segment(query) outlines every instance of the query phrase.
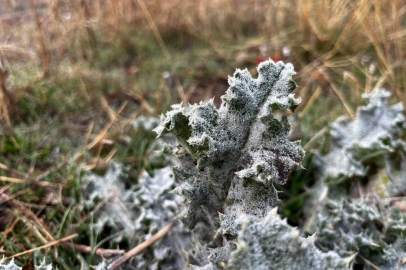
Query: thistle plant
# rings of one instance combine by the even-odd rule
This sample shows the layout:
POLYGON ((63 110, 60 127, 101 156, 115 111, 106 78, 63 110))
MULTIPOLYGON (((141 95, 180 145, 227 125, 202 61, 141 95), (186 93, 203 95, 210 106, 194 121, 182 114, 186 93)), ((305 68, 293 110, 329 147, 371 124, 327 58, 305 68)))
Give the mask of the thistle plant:
POLYGON ((236 251, 232 254, 226 269, 241 270, 249 269, 264 270, 274 269, 283 270, 324 270, 328 269, 341 270, 349 269, 346 266, 351 259, 349 255, 346 260, 341 258, 336 252, 332 251, 324 253, 314 245, 315 235, 304 238, 300 236, 300 232, 296 229, 287 224, 286 220, 281 220, 277 213, 276 208, 263 218, 251 217, 246 217, 242 216, 239 220, 243 227, 238 240, 239 245, 236 251))
POLYGON ((382 167, 387 161, 389 153, 393 153, 400 149, 404 149, 406 144, 399 138, 406 132, 406 124, 405 117, 403 113, 404 109, 402 101, 391 106, 388 105, 391 92, 381 89, 377 89, 369 94, 364 94, 363 97, 369 103, 365 106, 359 107, 353 121, 347 117, 340 117, 332 124, 330 150, 328 154, 320 157, 320 165, 323 175, 322 177, 328 179, 336 179, 340 177, 346 177, 363 176, 367 175, 367 167, 361 163, 374 163, 382 167))
POLYGON ((171 151, 177 154, 179 165, 173 168, 176 181, 181 184, 174 191, 184 198, 179 217, 189 229, 192 229, 196 238, 201 241, 189 255, 189 261, 194 269, 220 269, 227 263, 230 253, 237 248, 233 241, 237 239, 241 226, 236 220, 243 215, 259 218, 263 218, 270 212, 278 198, 274 183, 282 184, 286 183, 290 170, 299 167, 305 153, 299 142, 291 142, 288 137, 290 126, 286 116, 277 117, 279 112, 289 111, 293 112, 300 102, 292 93, 296 86, 292 78, 295 73, 291 64, 275 63, 270 60, 260 64, 258 68, 258 78, 252 78, 248 70, 237 69, 233 76, 228 79, 230 87, 222 98, 221 107, 217 110, 212 101, 193 105, 186 108, 178 104, 172 106, 172 110, 161 117, 161 125, 155 129, 159 137, 169 132, 177 138, 178 145, 171 149, 165 148, 166 152, 171 151))
POLYGON ((352 263, 361 269, 379 269, 383 270, 402 269, 406 269, 404 261, 406 254, 405 250, 406 244, 406 214, 396 207, 391 206, 387 207, 375 201, 366 199, 358 199, 351 201, 345 200, 337 201, 329 200, 325 207, 318 212, 316 220, 316 232, 315 237, 317 245, 323 249, 327 249, 343 257, 349 257, 354 254, 357 254, 352 263))
MULTIPOLYGON (((361 95, 367 104, 357 109, 354 119, 343 115, 333 122, 329 136, 329 152, 323 155, 315 149, 317 173, 315 178, 316 182, 306 201, 304 208, 306 215, 313 215, 315 208, 323 204, 327 198, 337 200, 350 193, 358 193, 358 180, 369 179, 364 193, 375 192, 382 198, 394 196, 402 196, 406 190, 406 144, 404 140, 406 133, 406 120, 404 114, 404 107, 401 101, 390 106, 389 100, 391 93, 383 89, 376 89, 371 93, 361 95), (343 191, 344 184, 349 191, 343 191)), ((312 226, 312 217, 306 220, 308 226, 312 226)))

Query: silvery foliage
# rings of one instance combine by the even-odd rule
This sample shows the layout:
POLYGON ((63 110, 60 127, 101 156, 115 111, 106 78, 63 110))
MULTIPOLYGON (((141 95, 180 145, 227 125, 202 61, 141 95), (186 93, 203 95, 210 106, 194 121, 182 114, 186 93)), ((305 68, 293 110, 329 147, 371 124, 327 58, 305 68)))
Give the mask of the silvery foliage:
POLYGON ((390 106, 388 104, 391 93, 382 89, 377 89, 369 94, 363 94, 363 98, 367 101, 367 105, 359 107, 354 118, 340 117, 332 124, 330 135, 331 139, 329 153, 322 155, 316 151, 319 173, 317 183, 313 189, 310 198, 306 201, 305 211, 309 212, 318 204, 330 196, 331 191, 326 183, 357 177, 368 177, 371 185, 376 185, 371 190, 390 196, 396 196, 406 191, 406 143, 401 139, 405 136, 406 126, 403 104, 400 102, 390 106), (376 170, 378 174, 373 175, 376 170))
POLYGON ((14 262, 14 259, 11 260, 7 262, 3 261, 5 260, 0 260, 0 270, 21 270, 22 268, 17 266, 14 262))
POLYGON ((354 119, 350 119, 342 117, 333 123, 331 134, 330 152, 319 159, 321 174, 317 185, 313 190, 313 196, 308 202, 316 216, 308 219, 307 233, 316 233, 316 244, 324 250, 336 251, 342 257, 357 254, 352 263, 367 269, 406 269, 402 262, 406 256, 405 248, 406 242, 406 215, 392 204, 389 197, 404 195, 406 188, 406 162, 404 137, 406 126, 402 102, 389 106, 388 101, 391 94, 384 90, 378 89, 371 93, 362 96, 368 101, 367 105, 359 108, 354 119), (351 202, 345 199, 339 200, 327 199, 334 197, 326 184, 328 180, 346 179, 355 177, 368 177, 366 191, 378 195, 380 203, 365 199, 356 199, 351 202))
MULTIPOLYGON (((161 166, 168 166, 154 171, 154 176, 150 176, 147 172, 143 173, 136 184, 131 183, 123 165, 112 162, 103 176, 91 173, 86 176, 86 192, 88 200, 84 204, 90 209, 94 208, 101 201, 108 200, 95 214, 95 222, 93 226, 96 232, 100 233, 107 228, 117 235, 109 242, 114 243, 126 242, 131 248, 147 240, 161 229, 172 221, 177 212, 177 204, 181 199, 178 195, 168 192, 176 188, 173 173, 168 165, 175 165, 175 161, 167 157, 161 166)), ((153 247, 140 255, 134 257, 127 263, 121 266, 122 269, 163 269, 167 270, 174 269, 183 269, 185 263, 183 257, 183 250, 187 248, 190 241, 190 235, 181 224, 173 228, 167 235, 155 243, 153 247)), ((157 126, 157 119, 140 118, 134 124, 135 128, 150 129, 157 126)), ((162 148, 165 142, 160 138, 152 146, 152 150, 162 148)), ((97 269, 105 269, 115 258, 100 263, 97 269)), ((156 158, 161 153, 154 153, 150 159, 156 158)), ((165 141, 172 140, 165 137, 165 141)), ((162 161, 161 157, 157 159, 162 161)))
POLYGON ((324 253, 314 246, 314 235, 306 238, 299 236, 300 232, 286 223, 286 220, 281 220, 275 208, 263 218, 243 216, 238 219, 242 226, 238 240, 238 249, 232 254, 226 269, 241 270, 301 270, 305 269, 312 270, 342 270, 347 269, 348 259, 344 260, 336 253, 332 251, 324 253))
MULTIPOLYGON (((20 267, 14 263, 14 259, 11 260, 6 262, 4 259, 0 259, 0 270, 22 270, 22 267, 20 267)), ((51 264, 48 265, 43 262, 39 265, 34 267, 35 270, 52 270, 54 269, 51 264)))
POLYGON ((365 176, 367 172, 367 168, 361 163, 368 159, 390 153, 400 148, 405 148, 405 143, 399 139, 400 135, 406 130, 405 116, 403 114, 404 108, 401 102, 388 107, 388 100, 392 93, 382 89, 377 89, 369 94, 363 94, 363 98, 368 101, 368 105, 359 107, 353 120, 346 117, 340 117, 334 122, 330 133, 331 137, 330 152, 320 158, 323 178, 335 179, 341 176, 349 177, 358 176, 365 176))
POLYGON ((402 261, 406 256, 406 214, 397 208, 384 209, 383 205, 379 205, 365 199, 358 199, 352 202, 344 201, 330 201, 323 210, 318 213, 317 218, 316 241, 317 245, 324 249, 337 252, 342 257, 358 254, 354 259, 353 264, 358 265, 362 265, 365 270, 377 269, 367 262, 366 259, 382 270, 406 269, 406 265, 401 267, 402 261))
MULTIPOLYGON (((176 213, 176 203, 180 199, 179 195, 168 193, 176 186, 169 166, 155 171, 155 176, 151 177, 145 172, 139 180, 139 184, 129 187, 128 178, 123 169, 122 165, 112 163, 104 176, 92 174, 87 176, 88 185, 87 190, 89 200, 85 202, 90 206, 95 207, 99 201, 108 200, 101 209, 96 212, 94 228, 99 233, 106 228, 110 228, 118 235, 110 242, 115 243, 125 241, 131 246, 135 246, 149 239, 162 228, 171 222, 176 213)), ((183 227, 180 225, 175 227, 164 237, 158 241, 150 251, 134 257, 126 264, 121 269, 182 269, 185 264, 183 260, 183 250, 187 248, 190 236, 183 227)), ((100 264, 100 269, 104 269, 103 265, 108 266, 114 259, 100 264)))
POLYGON ((290 126, 285 115, 278 120, 274 115, 275 111, 295 110, 300 101, 291 93, 296 86, 292 78, 295 73, 291 64, 275 63, 270 60, 259 64, 257 79, 252 78, 248 70, 237 69, 233 77, 229 78, 230 87, 222 98, 222 106, 217 110, 212 102, 202 103, 185 108, 180 105, 173 105, 171 111, 161 118, 161 125, 155 129, 159 137, 167 133, 173 134, 179 144, 172 152, 176 152, 180 164, 173 169, 176 181, 182 184, 174 190, 184 199, 179 217, 201 242, 195 245, 194 249, 188 256, 193 269, 221 269, 231 253, 236 247, 232 240, 237 238, 241 225, 235 221, 242 214, 260 218, 265 216, 273 207, 277 199, 277 192, 272 183, 284 184, 291 169, 298 167, 304 155, 300 142, 291 142, 288 138, 290 126))

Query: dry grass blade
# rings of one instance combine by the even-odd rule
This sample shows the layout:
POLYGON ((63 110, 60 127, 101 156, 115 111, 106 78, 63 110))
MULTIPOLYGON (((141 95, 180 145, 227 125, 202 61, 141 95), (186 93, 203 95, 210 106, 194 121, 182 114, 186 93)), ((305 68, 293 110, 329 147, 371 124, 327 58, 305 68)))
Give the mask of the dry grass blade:
MULTIPOLYGON (((109 258, 117 255, 121 255, 125 253, 125 251, 124 250, 120 250, 108 249, 107 249, 100 248, 96 249, 94 254, 105 258, 109 258)), ((63 243, 62 242, 62 246, 63 246, 70 249, 74 249, 79 252, 82 253, 87 254, 91 254, 92 252, 92 248, 89 246, 79 244, 63 243)))
POLYGON ((164 236, 171 230, 174 225, 175 224, 171 223, 169 224, 159 231, 148 240, 140 244, 133 249, 126 253, 121 257, 108 266, 108 270, 112 270, 115 269, 122 264, 148 247, 164 236))
POLYGON ((0 63, 0 91, 2 103, 5 103, 4 113, 7 115, 9 114, 7 109, 11 110, 11 113, 13 113, 13 109, 15 108, 16 101, 15 97, 12 92, 10 92, 7 88, 7 77, 0 63))
MULTIPOLYGON (((16 225, 20 220, 19 218, 16 218, 12 223, 9 228, 8 228, 6 232, 2 233, 4 238, 6 238, 8 235, 9 234, 11 233, 16 225)), ((3 242, 0 242, 0 245, 3 245, 3 242)))
POLYGON ((16 178, 3 176, 0 176, 0 181, 10 182, 15 183, 25 183, 25 180, 20 178, 16 178))
MULTIPOLYGON (((13 254, 11 252, 1 249, 0 250, 0 254, 7 256, 12 256, 13 254)), ((24 263, 25 261, 21 258, 17 257, 16 259, 21 262, 24 263)))
POLYGON ((129 89, 125 87, 124 90, 126 90, 126 93, 135 100, 141 103, 143 109, 144 109, 149 113, 154 113, 154 108, 150 105, 149 104, 144 97, 140 86, 139 85, 136 79, 134 77, 134 87, 136 91, 135 93, 133 92, 129 89))
POLYGON ((14 183, 11 183, 5 186, 0 189, 0 197, 1 195, 1 194, 11 187, 14 183))
POLYGON ((154 34, 164 54, 168 61, 171 61, 171 56, 166 46, 158 29, 151 15, 148 10, 148 9, 143 0, 137 0, 154 34))
POLYGON ((21 202, 17 201, 18 200, 13 200, 13 198, 10 199, 11 196, 5 195, 7 194, 2 194, 2 196, 6 197, 6 199, 10 201, 11 200, 13 204, 15 204, 16 207, 19 207, 19 212, 20 210, 22 214, 28 218, 30 218, 35 221, 35 222, 39 227, 42 231, 50 240, 55 241, 54 237, 51 234, 44 223, 27 207, 21 202))
POLYGON ((404 258, 401 262, 398 267, 400 267, 406 264, 406 258, 404 258))
POLYGON ((29 1, 34 14, 36 26, 37 36, 40 46, 40 56, 43 72, 44 77, 46 77, 49 75, 50 56, 50 55, 47 50, 45 43, 44 38, 42 31, 41 22, 37 8, 35 0, 31 0, 29 1))
POLYGON ((327 127, 325 127, 322 129, 313 136, 307 143, 304 147, 305 150, 308 150, 312 148, 317 140, 323 136, 324 136, 325 133, 328 132, 329 128, 327 127))
MULTIPOLYGON (((107 133, 110 128, 114 123, 116 121, 117 117, 112 118, 110 121, 107 125, 96 137, 91 143, 87 145, 85 149, 88 150, 92 148, 102 140, 104 139, 107 133)), ((128 103, 129 102, 124 102, 120 107, 117 112, 116 115, 119 115, 120 113, 125 107, 128 103)))
MULTIPOLYGON (((29 187, 28 189, 20 190, 22 191, 16 192, 16 193, 6 197, 5 199, 1 200, 0 200, 0 204, 2 204, 8 201, 12 200, 17 197, 23 194, 28 192, 29 191, 30 191, 29 187)), ((2 196, 0 193, 0 195, 0 199, 2 196)))
POLYGON ((322 88, 320 87, 321 86, 317 87, 316 91, 312 94, 310 98, 303 109, 300 115, 299 116, 298 122, 300 122, 303 118, 304 115, 306 115, 306 113, 311 107, 321 93, 322 92, 322 88))
POLYGON ((110 121, 114 121, 120 117, 109 105, 107 101, 104 97, 100 97, 100 103, 105 109, 108 115, 109 115, 110 121))
POLYGON ((357 256, 358 256, 373 268, 376 270, 382 270, 370 261, 358 253, 357 256))
POLYGON ((25 251, 11 256, 5 258, 5 260, 8 260, 17 257, 35 252, 35 251, 43 249, 60 244, 60 243, 68 241, 77 237, 78 235, 79 234, 74 234, 63 238, 59 240, 54 241, 42 246, 25 251))
POLYGON ((340 100, 351 117, 353 117, 355 114, 349 103, 344 97, 342 93, 337 89, 330 77, 325 71, 325 70, 319 67, 317 67, 318 70, 324 77, 329 84, 340 100))
POLYGON ((1 163, 0 164, 0 169, 8 173, 10 173, 18 177, 19 178, 25 178, 25 174, 18 171, 19 170, 12 169, 1 163))

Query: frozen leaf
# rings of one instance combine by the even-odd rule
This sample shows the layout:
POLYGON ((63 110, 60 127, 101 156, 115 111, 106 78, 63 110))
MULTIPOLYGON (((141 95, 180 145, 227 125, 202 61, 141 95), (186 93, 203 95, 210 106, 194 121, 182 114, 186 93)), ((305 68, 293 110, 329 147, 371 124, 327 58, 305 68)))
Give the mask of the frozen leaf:
MULTIPOLYGON (((261 217, 265 216, 273 207, 277 199, 277 193, 272 183, 285 184, 289 173, 293 168, 298 167, 304 155, 300 142, 291 142, 288 138, 290 126, 286 116, 278 120, 274 115, 275 111, 295 110, 300 102, 291 93, 296 86, 291 77, 295 74, 292 64, 274 63, 271 59, 260 64, 258 68, 258 78, 252 78, 247 69, 243 70, 237 69, 233 77, 229 78, 229 88, 223 98, 222 106, 217 110, 211 101, 186 108, 176 105, 171 106, 173 110, 161 117, 161 125, 155 129, 158 135, 172 133, 178 141, 182 154, 178 155, 179 165, 174 168, 175 178, 180 184, 174 191, 184 198, 184 205, 179 216, 187 226, 193 230, 196 237, 212 248, 207 253, 213 258, 226 257, 228 241, 237 236, 240 226, 234 221, 241 213, 261 217)), ((217 269, 222 267, 221 263, 213 259, 208 261, 195 260, 204 269, 217 269)), ((199 252, 195 252, 195 257, 203 257, 199 252)))
POLYGON ((2 259, 0 261, 0 270, 21 270, 22 268, 17 266, 14 262, 14 259, 11 260, 7 262, 2 259))
MULTIPOLYGON (((102 232, 105 228, 110 228, 118 236, 111 241, 118 243, 125 241, 129 244, 133 245, 147 240, 159 230, 172 221, 177 212, 176 202, 181 201, 178 195, 169 193, 175 186, 172 170, 168 167, 155 171, 154 177, 150 177, 146 172, 142 175, 137 185, 131 185, 123 167, 116 163, 112 163, 104 176, 89 174, 86 178, 88 184, 87 189, 88 199, 86 203, 89 208, 95 207, 99 201, 108 200, 95 214, 96 222, 94 226, 98 232, 102 232)), ((182 254, 191 241, 190 236, 180 224, 174 227, 167 235, 154 244, 153 248, 141 255, 136 256, 125 265, 139 269, 152 269, 153 265, 167 269, 182 269, 185 265, 182 254)), ((101 263, 99 269, 104 269, 101 263)))
POLYGON ((363 97, 369 101, 368 105, 360 107, 357 111, 354 121, 345 117, 341 117, 332 124, 330 151, 327 155, 321 157, 320 164, 325 178, 337 178, 343 175, 349 177, 365 175, 367 168, 361 163, 371 158, 376 158, 381 157, 386 153, 392 152, 398 147, 400 142, 395 140, 406 130, 406 125, 405 118, 403 114, 403 103, 398 103, 388 107, 388 99, 391 93, 382 89, 378 89, 370 94, 364 94, 363 97))
MULTIPOLYGON (((399 209, 394 207, 384 209, 383 205, 378 205, 374 202, 363 199, 359 199, 352 202, 344 201, 339 202, 331 201, 318 213, 317 218, 316 243, 324 249, 335 251, 343 257, 358 253, 364 258, 373 263, 381 269, 389 270, 397 268, 403 256, 405 256, 404 245, 406 238, 406 214, 399 209)), ((364 269, 374 269, 365 260, 360 257, 355 257, 355 263, 364 266, 364 269)))
POLYGON ((299 231, 289 225, 277 215, 275 209, 274 213, 271 212, 263 218, 251 217, 242 217, 239 221, 243 227, 238 238, 238 249, 232 254, 226 269, 241 270, 300 270, 304 269, 319 270, 330 270, 349 269, 345 266, 348 262, 340 257, 335 252, 331 252, 324 253, 315 247, 313 241, 313 237, 303 238, 299 235, 299 231))

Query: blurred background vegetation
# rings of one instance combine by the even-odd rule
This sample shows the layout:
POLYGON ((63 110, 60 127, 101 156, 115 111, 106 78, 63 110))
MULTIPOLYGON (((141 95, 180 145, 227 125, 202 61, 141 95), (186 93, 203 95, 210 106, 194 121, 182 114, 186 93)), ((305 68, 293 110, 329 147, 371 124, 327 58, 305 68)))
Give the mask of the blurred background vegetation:
MULTIPOLYGON (((383 87, 393 92, 393 100, 406 102, 406 70, 406 2, 401 0, 328 0, 208 0, 204 1, 156 0, 1 0, 0 5, 0 227, 0 246, 6 247, 0 253, 7 257, 76 233, 80 234, 74 242, 90 246, 94 244, 88 224, 92 212, 85 211, 81 203, 84 197, 81 179, 85 171, 103 172, 112 159, 129 167, 130 179, 135 183, 143 170, 151 168, 148 149, 155 137, 154 133, 134 128, 133 121, 141 115, 158 116, 174 103, 194 103, 214 97, 216 105, 220 104, 220 96, 228 89, 227 78, 238 68, 247 68, 256 77, 256 64, 268 58, 293 63, 297 72, 294 79, 299 86, 295 91, 303 100, 297 111, 298 116, 292 124, 294 140, 300 138, 307 149, 324 144, 317 136, 330 123, 340 115, 352 116, 361 102, 361 93, 370 93, 373 89, 383 87)), ((44 249, 62 269, 74 269, 82 259, 78 256, 69 261, 70 250, 59 247, 44 249)), ((30 264, 34 257, 28 255, 18 257, 22 264, 30 264)), ((310 179, 310 171, 302 171, 298 179, 310 179)))

